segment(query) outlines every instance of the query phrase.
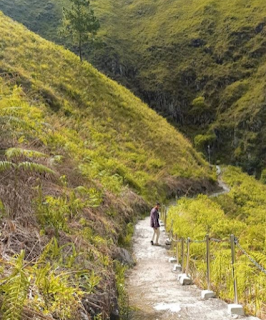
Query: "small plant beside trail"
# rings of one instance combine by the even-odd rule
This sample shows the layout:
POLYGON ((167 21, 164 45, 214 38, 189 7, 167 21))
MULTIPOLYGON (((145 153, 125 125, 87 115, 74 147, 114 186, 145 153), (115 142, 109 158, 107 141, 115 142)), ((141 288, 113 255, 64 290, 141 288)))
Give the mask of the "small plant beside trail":
POLYGON ((75 270, 73 265, 66 269, 63 262, 67 258, 66 253, 70 254, 74 247, 70 244, 60 247, 55 239, 52 239, 47 245, 34 263, 26 263, 24 250, 6 263, 6 269, 5 273, 1 275, 1 282, 0 289, 4 292, 2 306, 3 320, 18 320, 23 319, 28 314, 37 316, 41 311, 48 316, 52 315, 63 320, 71 319, 82 305, 81 300, 86 293, 85 289, 81 290, 79 287, 79 280, 82 275, 90 274, 88 270, 75 270))
POLYGON ((129 320, 129 315, 130 311, 129 300, 126 289, 125 284, 125 274, 127 270, 127 267, 122 265, 118 262, 115 264, 116 278, 116 282, 118 294, 119 314, 121 320, 129 320))

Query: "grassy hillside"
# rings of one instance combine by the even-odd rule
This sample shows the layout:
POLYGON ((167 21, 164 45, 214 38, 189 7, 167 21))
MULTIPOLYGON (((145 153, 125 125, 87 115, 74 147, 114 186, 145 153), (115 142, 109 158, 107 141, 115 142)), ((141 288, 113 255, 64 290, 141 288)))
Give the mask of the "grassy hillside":
POLYGON ((55 41, 59 41, 57 30, 59 21, 62 13, 62 7, 66 2, 68 0, 46 1, 41 2, 36 0, 24 1, 18 0, 10 1, 2 0, 0 6, 0 10, 3 10, 5 14, 22 23, 33 31, 40 34, 46 38, 52 39, 55 41))
MULTIPOLYGON (((181 134, 127 90, 98 72, 89 63, 80 63, 77 56, 37 36, 1 13, 0 18, 0 123, 1 127, 0 150, 0 172, 1 254, 1 319, 83 319, 85 313, 88 318, 106 319, 118 308, 115 280, 120 281, 123 269, 113 258, 119 258, 119 247, 128 245, 133 219, 140 213, 147 212, 154 201, 187 191, 195 192, 210 189, 213 185, 213 174, 205 162, 181 134)), ((118 286, 118 291, 123 298, 123 286, 118 286)))
MULTIPOLYGON (((255 315, 266 320, 265 290, 266 244, 266 213, 265 209, 266 201, 266 189, 265 185, 244 173, 239 168, 229 167, 224 169, 223 176, 224 181, 230 186, 230 192, 211 199, 202 195, 193 199, 183 198, 179 201, 177 206, 170 209, 168 221, 172 221, 173 229, 175 235, 193 240, 203 240, 207 233, 211 239, 210 243, 211 269, 211 287, 218 296, 228 301, 234 302, 234 296, 232 272, 230 242, 230 235, 234 234, 240 245, 236 245, 236 261, 235 270, 237 278, 239 303, 243 305, 247 313, 255 315), (247 254, 262 267, 264 272, 248 258, 247 254), (214 239, 224 240, 219 242, 214 239)), ((191 260, 190 267, 198 284, 206 289, 206 243, 191 242, 191 260)))
MULTIPOLYGON (((193 140, 198 149, 207 154, 207 145, 211 145, 212 159, 241 165, 246 171, 259 173, 265 166, 263 156, 265 152, 263 144, 266 130, 261 120, 264 116, 264 89, 262 84, 265 78, 263 71, 265 67, 265 22, 266 4, 263 0, 245 1, 182 0, 132 1, 91 0, 95 10, 101 21, 101 29, 99 35, 101 43, 94 52, 90 54, 90 59, 98 68, 127 86, 151 106, 179 125, 180 129, 193 140)), ((58 40, 54 33, 56 22, 60 21, 59 3, 51 0, 45 6, 34 0, 14 1, 1 0, 0 9, 50 39, 58 40), (24 11, 27 5, 31 7, 31 19, 27 19, 24 11), (46 13, 52 23, 46 21, 46 13)))
MULTIPOLYGON (((265 66, 265 21, 266 5, 264 1, 215 1, 211 0, 191 1, 140 1, 128 2, 120 1, 119 10, 113 10, 113 15, 103 20, 103 29, 106 25, 106 32, 103 36, 108 46, 115 49, 116 55, 111 59, 118 63, 115 71, 119 78, 124 77, 129 78, 137 92, 148 104, 179 124, 180 129, 193 139, 197 148, 207 154, 207 144, 211 145, 212 159, 241 165, 250 172, 265 166, 264 159, 265 149, 263 145, 266 129, 263 123, 265 92, 263 84, 265 80, 264 70, 265 66)), ((103 53, 103 57, 98 57, 98 61, 108 61, 110 53, 103 53)), ((98 7, 98 1, 94 0, 94 6, 98 7)))

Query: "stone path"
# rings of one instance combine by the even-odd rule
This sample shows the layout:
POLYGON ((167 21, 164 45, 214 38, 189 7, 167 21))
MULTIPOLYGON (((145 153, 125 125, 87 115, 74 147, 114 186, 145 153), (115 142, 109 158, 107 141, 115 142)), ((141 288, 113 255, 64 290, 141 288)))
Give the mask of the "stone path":
MULTIPOLYGON (((159 247, 150 245, 152 230, 149 226, 149 216, 147 218, 138 222, 136 226, 133 241, 133 249, 136 262, 136 266, 130 270, 127 280, 127 285, 129 297, 129 305, 134 308, 130 316, 131 320, 172 320, 176 319, 187 320, 218 320, 237 319, 254 320, 259 318, 239 316, 232 316, 228 314, 228 305, 224 302, 218 299, 201 300, 201 290, 194 285, 186 286, 181 286, 177 280, 177 273, 172 271, 173 265, 168 262, 169 256, 167 248, 163 245, 159 247)), ((160 243, 164 245, 166 238, 165 233, 161 231, 160 243)))

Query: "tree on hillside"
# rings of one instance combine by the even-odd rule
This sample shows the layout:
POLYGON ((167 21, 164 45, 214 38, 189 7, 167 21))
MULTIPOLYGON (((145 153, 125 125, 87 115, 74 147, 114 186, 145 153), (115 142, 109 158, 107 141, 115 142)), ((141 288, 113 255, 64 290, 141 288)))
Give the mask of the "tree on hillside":
POLYGON ((70 0, 72 4, 71 9, 63 8, 63 33, 69 36, 72 36, 73 42, 78 45, 80 60, 82 62, 82 50, 84 43, 88 42, 88 41, 93 39, 97 32, 100 26, 99 20, 95 16, 93 11, 90 5, 90 0, 70 0))

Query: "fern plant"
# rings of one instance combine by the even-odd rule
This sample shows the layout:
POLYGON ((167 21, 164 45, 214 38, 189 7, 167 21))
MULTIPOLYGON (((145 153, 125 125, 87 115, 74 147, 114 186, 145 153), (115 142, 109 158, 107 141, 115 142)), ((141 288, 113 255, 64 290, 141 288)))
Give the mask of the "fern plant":
MULTIPOLYGON (((18 161, 23 159, 23 157, 32 158, 47 157, 47 155, 37 151, 33 150, 27 150, 19 148, 10 148, 5 151, 5 155, 7 159, 12 161, 0 161, 0 172, 11 170, 13 174, 14 178, 14 188, 13 190, 15 193, 17 195, 17 191, 18 177, 20 172, 26 172, 30 171, 34 173, 47 173, 53 175, 56 173, 53 170, 41 164, 35 162, 25 161, 18 161)), ((13 217, 16 215, 17 205, 16 200, 13 204, 13 217)), ((15 197, 17 200, 17 196, 15 197)))
POLYGON ((15 164, 11 162, 7 161, 0 161, 0 172, 4 171, 9 170, 12 168, 14 168, 15 164))
MULTIPOLYGON (((45 173, 55 174, 55 172, 51 169, 41 164, 40 164, 33 162, 26 161, 20 162, 4 161, 0 161, 0 171, 10 170, 11 169, 15 169, 16 173, 20 170, 32 171, 34 172, 41 173, 45 173)), ((35 151, 36 150, 29 150, 18 148, 10 148, 5 151, 5 155, 7 159, 16 161, 20 158, 23 157, 34 158, 47 157, 47 155, 43 153, 35 151)))
POLYGON ((34 150, 30 150, 18 148, 10 148, 6 150, 5 154, 8 159, 16 159, 21 157, 38 158, 45 158, 49 157, 45 154, 34 150))
POLYGON ((21 253, 14 259, 12 272, 9 277, 6 278, 3 285, 0 286, 2 292, 4 292, 3 297, 3 303, 1 309, 3 313, 3 320, 20 320, 22 311, 26 300, 29 286, 29 281, 28 276, 24 268, 24 262, 25 252, 21 250, 21 253))
POLYGON ((71 272, 64 272, 55 271, 59 266, 55 264, 46 263, 44 266, 37 264, 34 268, 34 273, 35 285, 38 289, 38 293, 39 307, 46 313, 53 313, 59 319, 66 320, 73 319, 73 316, 78 308, 80 307, 80 300, 84 294, 78 287, 71 279, 71 272))
POLYGON ((260 252, 252 252, 252 255, 255 259, 262 267, 266 268, 266 255, 260 252))

